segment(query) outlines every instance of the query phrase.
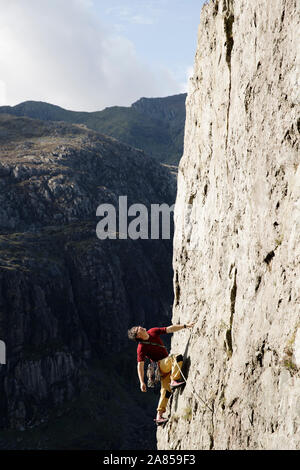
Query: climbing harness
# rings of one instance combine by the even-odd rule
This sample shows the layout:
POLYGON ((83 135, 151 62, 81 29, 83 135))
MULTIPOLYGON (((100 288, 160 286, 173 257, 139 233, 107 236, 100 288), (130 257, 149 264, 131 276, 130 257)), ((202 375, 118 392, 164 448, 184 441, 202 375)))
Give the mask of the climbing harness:
POLYGON ((161 344, 147 341, 144 341, 140 340, 139 343, 146 344, 155 345, 153 346, 158 346, 167 350, 166 346, 165 346, 161 344))
MULTIPOLYGON (((155 387, 160 381, 161 375, 158 363, 154 361, 149 358, 150 359, 150 363, 148 365, 146 374, 148 379, 147 386, 150 388, 155 388, 155 387)), ((146 344, 155 345, 153 346, 158 346, 165 349, 168 352, 167 348, 165 346, 158 343, 147 341, 140 340, 139 343, 146 344)))
POLYGON ((154 388, 156 384, 158 384, 160 381, 160 374, 159 367, 157 363, 157 362, 150 360, 150 362, 147 368, 147 373, 146 373, 148 380, 147 384, 149 388, 154 388))

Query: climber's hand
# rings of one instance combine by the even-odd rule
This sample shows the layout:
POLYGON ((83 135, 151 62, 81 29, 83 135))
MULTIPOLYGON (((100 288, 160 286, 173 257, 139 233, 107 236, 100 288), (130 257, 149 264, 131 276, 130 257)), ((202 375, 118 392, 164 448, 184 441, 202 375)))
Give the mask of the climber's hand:
POLYGON ((193 323, 186 324, 187 329, 188 328, 192 328, 196 323, 197 322, 191 322, 193 323))
POLYGON ((140 388, 142 392, 146 392, 147 391, 146 384, 145 383, 141 383, 140 386, 140 388))

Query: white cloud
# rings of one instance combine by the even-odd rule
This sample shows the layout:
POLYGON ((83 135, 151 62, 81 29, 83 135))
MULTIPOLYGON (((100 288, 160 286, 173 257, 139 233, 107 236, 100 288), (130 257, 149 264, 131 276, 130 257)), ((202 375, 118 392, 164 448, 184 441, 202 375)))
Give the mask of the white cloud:
POLYGON ((130 17, 130 21, 134 24, 149 25, 150 25, 154 24, 154 20, 148 17, 141 15, 134 15, 130 17))
POLYGON ((180 92, 183 93, 187 93, 189 90, 190 79, 193 77, 194 70, 194 66, 190 66, 186 68, 185 79, 185 81, 181 83, 180 88, 180 92))
POLYGON ((1 79, 0 82, 0 106, 6 105, 7 101, 6 98, 6 84, 1 79))
MULTIPOLYGON (((162 96, 180 91, 178 84, 166 73, 152 70, 138 58, 133 43, 126 38, 109 31, 93 16, 93 2, 89 0, 13 0, 0 0, 1 15, 0 20, 0 84, 0 99, 5 100, 5 94, 7 103, 13 105, 26 100, 39 100, 57 104, 68 109, 85 110, 89 111, 102 109, 106 106, 117 105, 128 105, 142 96, 162 96)), ((143 19, 137 17, 136 21, 143 19)))
POLYGON ((131 0, 131 6, 121 4, 118 0, 115 5, 111 6, 105 10, 106 14, 116 17, 120 21, 127 23, 147 25, 151 25, 155 24, 158 20, 162 11, 160 7, 156 4, 148 1, 144 2, 141 0, 135 2, 131 0))

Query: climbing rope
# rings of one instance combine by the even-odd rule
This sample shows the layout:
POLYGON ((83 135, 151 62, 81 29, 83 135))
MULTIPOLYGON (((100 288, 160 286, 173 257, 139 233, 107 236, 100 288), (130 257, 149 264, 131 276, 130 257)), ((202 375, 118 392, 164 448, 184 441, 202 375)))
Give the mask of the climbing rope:
MULTIPOLYGON (((206 407, 213 413, 214 413, 214 410, 207 404, 205 400, 202 399, 200 395, 196 392, 195 388, 192 384, 192 393, 196 399, 196 401, 198 401, 200 400, 204 405, 206 407)), ((176 364, 181 374, 181 375, 187 385, 187 380, 182 372, 182 371, 178 363, 176 361, 176 364)), ((191 331, 190 334, 189 340, 188 340, 189 342, 191 338, 194 333, 194 331, 191 331)))
MULTIPOLYGON (((196 391, 193 385, 192 386, 192 393, 198 402, 200 400, 205 406, 206 407, 213 413, 214 411, 201 397, 196 391)), ((183 379, 187 385, 187 380, 182 372, 182 371, 178 363, 176 363, 179 370, 183 379)))

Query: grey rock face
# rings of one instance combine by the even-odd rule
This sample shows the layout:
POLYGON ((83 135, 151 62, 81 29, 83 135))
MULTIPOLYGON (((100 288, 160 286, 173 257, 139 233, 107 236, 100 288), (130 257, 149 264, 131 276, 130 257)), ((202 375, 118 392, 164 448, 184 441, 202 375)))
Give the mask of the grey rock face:
POLYGON ((172 351, 185 353, 187 384, 183 391, 175 393, 170 403, 171 419, 164 429, 159 429, 157 436, 159 449, 300 449, 300 379, 299 356, 300 311, 300 218, 299 113, 299 46, 297 40, 299 28, 299 3, 293 0, 256 1, 232 0, 216 0, 204 5, 201 16, 197 51, 193 76, 188 94, 184 152, 179 168, 177 197, 175 206, 174 269, 174 292, 173 322, 197 321, 191 336, 186 330, 173 335, 172 351))
MULTIPOLYGON (((139 390, 128 367, 137 359, 135 351, 128 352, 127 328, 135 323, 148 326, 169 322, 172 300, 172 240, 99 240, 96 235, 97 222, 96 209, 100 203, 111 203, 118 209, 118 195, 128 195, 128 205, 141 202, 149 208, 152 203, 172 205, 175 199, 176 181, 167 169, 142 152, 83 128, 62 123, 44 123, 26 118, 0 117, 1 155, 0 160, 0 337, 7 345, 7 364, 0 367, 0 425, 2 429, 25 430, 47 422, 58 406, 63 407, 83 393, 91 393, 84 404, 95 423, 98 430, 88 428, 80 443, 72 443, 73 447, 86 446, 108 448, 134 444, 136 430, 132 429, 130 437, 120 437, 126 418, 123 401, 127 402, 128 415, 138 409, 131 398, 133 388, 139 390), (111 407, 119 408, 118 430, 111 424, 110 435, 103 423, 111 420, 111 407), (91 430, 95 435, 91 441, 91 430)), ((60 444, 51 440, 52 446, 67 446, 65 433, 60 444)), ((74 419, 76 428, 81 419, 77 414, 74 419)), ((27 445, 36 446, 29 438, 27 445)), ((7 446, 0 440, 0 448, 7 446)), ((42 448, 50 444, 43 441, 42 448)), ((44 433, 40 433, 39 440, 43 439, 44 433)), ((141 418, 146 418, 140 409, 141 418)))

